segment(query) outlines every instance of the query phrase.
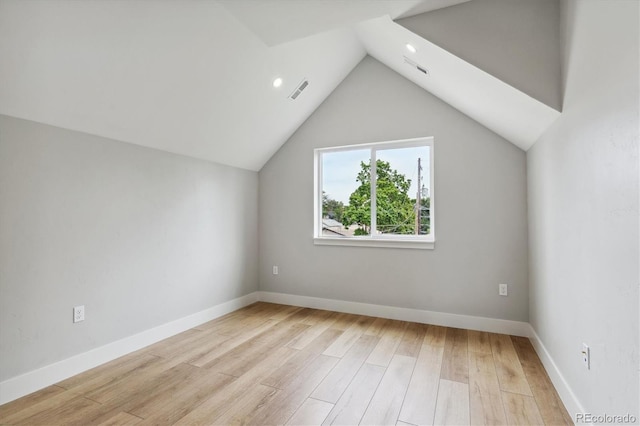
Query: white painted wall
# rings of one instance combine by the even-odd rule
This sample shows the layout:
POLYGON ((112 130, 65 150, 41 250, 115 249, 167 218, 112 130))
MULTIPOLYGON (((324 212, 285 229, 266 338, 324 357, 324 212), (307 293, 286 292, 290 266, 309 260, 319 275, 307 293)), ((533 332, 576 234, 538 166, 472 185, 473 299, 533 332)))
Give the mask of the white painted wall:
POLYGON ((0 360, 0 381, 172 321, 257 290, 257 173, 238 169, 0 115, 0 360), (82 304, 86 306, 86 321, 72 324, 72 306, 82 304))
POLYGON ((560 10, 560 0, 473 0, 466 3, 398 20, 399 24, 450 52, 540 101, 557 110, 562 109, 561 86, 560 10))
POLYGON ((274 292, 521 321, 528 320, 526 193, 525 153, 521 150, 408 81, 368 56, 357 67, 259 172, 260 290, 274 292), (435 136, 435 166, 437 238, 435 250, 422 250, 321 246, 313 245, 313 148, 409 138, 420 136, 435 136), (510 294, 507 298, 498 296, 498 284, 502 282, 510 283, 510 294), (272 265, 279 265, 279 276, 272 275, 272 265))
POLYGON ((639 259, 638 189, 639 91, 639 2, 622 0, 569 1, 564 4, 565 64, 564 113, 527 154, 529 203, 530 275, 530 322, 585 410, 594 414, 634 414, 638 419, 639 377, 638 311, 639 259), (591 345, 591 370, 586 370, 581 363, 582 342, 591 345))

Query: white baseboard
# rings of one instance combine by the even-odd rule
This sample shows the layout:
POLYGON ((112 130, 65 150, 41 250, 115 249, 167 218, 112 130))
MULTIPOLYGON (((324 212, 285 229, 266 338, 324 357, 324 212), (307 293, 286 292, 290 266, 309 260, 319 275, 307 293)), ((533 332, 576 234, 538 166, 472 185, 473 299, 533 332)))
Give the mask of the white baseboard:
POLYGON ((544 345, 533 327, 529 325, 530 329, 530 333, 529 337, 532 344, 559 395, 569 414, 575 422, 576 413, 587 413, 567 382, 556 364, 544 345))
POLYGON ((43 388, 112 360, 209 321, 258 301, 259 296, 257 291, 249 294, 217 305, 196 313, 105 345, 7 380, 0 383, 0 405, 43 388))
POLYGON ((528 322, 524 322, 455 314, 415 309, 388 306, 338 300, 260 291, 259 300, 267 302, 342 312, 422 323, 475 330, 529 337, 531 328, 528 322))

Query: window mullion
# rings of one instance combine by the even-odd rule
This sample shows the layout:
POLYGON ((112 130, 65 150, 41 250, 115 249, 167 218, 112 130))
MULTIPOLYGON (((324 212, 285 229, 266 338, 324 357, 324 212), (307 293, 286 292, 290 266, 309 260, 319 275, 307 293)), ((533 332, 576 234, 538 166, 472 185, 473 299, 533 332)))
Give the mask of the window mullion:
POLYGON ((371 150, 370 169, 371 202, 370 203, 371 213, 370 211, 371 221, 370 232, 370 236, 374 236, 377 235, 377 204, 376 195, 377 169, 376 150, 372 148, 371 150))

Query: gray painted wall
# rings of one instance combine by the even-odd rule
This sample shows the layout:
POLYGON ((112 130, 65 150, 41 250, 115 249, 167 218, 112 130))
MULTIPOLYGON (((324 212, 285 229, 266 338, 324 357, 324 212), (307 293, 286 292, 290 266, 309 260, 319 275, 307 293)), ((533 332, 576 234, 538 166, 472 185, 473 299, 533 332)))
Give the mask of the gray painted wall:
POLYGON ((0 360, 0 381, 199 311, 257 290, 257 173, 242 170, 0 115, 0 360), (72 324, 72 306, 86 305, 86 321, 72 324))
POLYGON ((562 108, 561 86, 560 9, 559 0, 473 0, 469 2, 399 20, 397 23, 529 95, 558 110, 562 108))
POLYGON ((530 320, 540 338, 587 412, 598 414, 634 414, 638 419, 639 305, 639 177, 638 173, 639 107, 639 3, 635 1, 571 1, 566 4, 566 73, 565 112, 527 154, 529 201, 530 276, 530 320), (591 345, 591 370, 586 370, 581 363, 582 342, 591 345))
POLYGON ((259 172, 260 290, 293 294, 523 321, 528 321, 526 189, 525 153, 521 150, 426 92, 370 57, 366 57, 331 95, 259 172), (436 249, 429 250, 320 246, 313 245, 313 148, 409 138, 420 136, 435 136, 436 249), (510 284, 510 297, 498 297, 498 285, 501 281, 510 284), (271 265, 280 266, 279 276, 271 275, 271 265))

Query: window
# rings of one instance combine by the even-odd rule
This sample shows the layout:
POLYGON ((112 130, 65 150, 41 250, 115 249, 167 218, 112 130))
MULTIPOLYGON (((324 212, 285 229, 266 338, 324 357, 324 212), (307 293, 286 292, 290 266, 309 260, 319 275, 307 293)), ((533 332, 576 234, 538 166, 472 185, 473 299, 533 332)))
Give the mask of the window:
POLYGON ((326 245, 353 245, 407 248, 433 248, 435 240, 434 225, 434 189, 433 185, 434 167, 433 137, 319 149, 315 149, 315 243, 326 245))

